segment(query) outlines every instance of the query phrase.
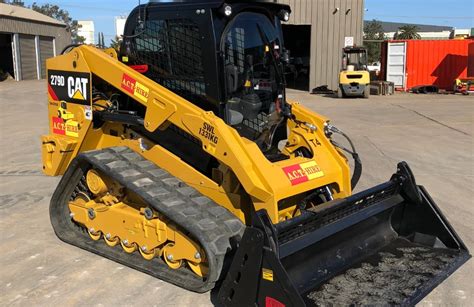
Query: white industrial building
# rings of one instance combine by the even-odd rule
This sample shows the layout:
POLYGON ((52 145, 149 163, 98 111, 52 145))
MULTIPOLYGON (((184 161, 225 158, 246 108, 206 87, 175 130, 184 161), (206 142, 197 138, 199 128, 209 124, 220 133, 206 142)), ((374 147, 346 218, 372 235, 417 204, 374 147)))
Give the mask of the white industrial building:
POLYGON ((80 26, 78 32, 78 36, 81 36, 85 38, 84 44, 95 44, 95 33, 94 22, 89 20, 90 21, 79 20, 78 23, 80 26))
POLYGON ((126 16, 117 16, 116 18, 115 16, 115 21, 116 37, 122 38, 121 37, 123 36, 124 32, 125 25, 127 18, 126 16))

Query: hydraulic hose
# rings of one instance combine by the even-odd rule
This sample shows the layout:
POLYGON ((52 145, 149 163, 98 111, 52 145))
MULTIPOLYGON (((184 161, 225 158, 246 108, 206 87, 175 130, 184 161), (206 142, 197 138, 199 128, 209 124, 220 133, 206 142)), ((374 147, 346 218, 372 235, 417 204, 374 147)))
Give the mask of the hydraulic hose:
POLYGON ((353 174, 351 180, 351 188, 354 189, 359 181, 362 174, 362 163, 355 147, 353 143, 349 137, 343 132, 334 126, 327 123, 326 128, 329 132, 338 134, 344 137, 348 142, 350 144, 351 150, 341 145, 332 139, 330 140, 333 145, 350 154, 354 161, 354 169, 353 174))
POLYGON ((61 52, 61 55, 66 54, 69 49, 81 46, 83 44, 70 44, 65 47, 64 48, 61 52))

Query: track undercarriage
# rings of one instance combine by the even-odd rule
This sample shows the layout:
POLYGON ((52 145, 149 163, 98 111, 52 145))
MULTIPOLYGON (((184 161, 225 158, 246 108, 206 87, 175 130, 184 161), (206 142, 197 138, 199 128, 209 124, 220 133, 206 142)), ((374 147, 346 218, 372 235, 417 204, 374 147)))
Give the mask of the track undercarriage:
POLYGON ((116 148, 82 154, 64 176, 53 197, 50 210, 54 230, 62 240, 140 270, 188 289, 199 292, 208 291, 219 278, 224 262, 224 256, 231 248, 231 241, 239 238, 244 226, 240 221, 225 210, 183 183, 130 150, 125 148, 116 148), (176 227, 178 223, 187 229, 176 227))
POLYGON ((155 257, 160 257, 171 269, 178 269, 185 264, 197 275, 203 277, 207 274, 207 263, 202 250, 199 246, 166 220, 165 216, 159 214, 149 207, 138 197, 113 181, 91 168, 77 185, 69 205, 72 219, 87 229, 89 236, 96 241, 102 238, 108 246, 113 247, 120 244, 124 251, 131 254, 138 250, 142 257, 147 260, 151 260, 155 257), (92 199, 88 196, 92 194, 92 199))

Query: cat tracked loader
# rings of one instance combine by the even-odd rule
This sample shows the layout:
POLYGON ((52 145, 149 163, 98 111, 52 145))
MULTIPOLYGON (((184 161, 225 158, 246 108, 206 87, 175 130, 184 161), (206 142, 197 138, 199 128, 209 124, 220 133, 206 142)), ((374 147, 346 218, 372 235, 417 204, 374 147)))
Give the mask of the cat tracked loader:
POLYGON ((424 188, 417 185, 407 163, 400 162, 391 178, 386 182, 357 194, 351 193, 362 172, 360 160, 350 140, 326 118, 286 98, 284 73, 288 55, 282 40, 281 22, 289 19, 290 7, 268 1, 202 1, 155 1, 135 8, 128 18, 120 52, 83 45, 68 46, 60 56, 47 60, 50 133, 42 137, 43 170, 45 174, 62 177, 52 197, 50 208, 51 223, 57 236, 63 241, 195 292, 204 292, 219 286, 217 299, 225 306, 284 306, 364 304, 415 304, 470 258, 467 249, 424 188), (352 177, 346 154, 355 161, 352 177), (343 146, 344 136, 350 146, 343 146))

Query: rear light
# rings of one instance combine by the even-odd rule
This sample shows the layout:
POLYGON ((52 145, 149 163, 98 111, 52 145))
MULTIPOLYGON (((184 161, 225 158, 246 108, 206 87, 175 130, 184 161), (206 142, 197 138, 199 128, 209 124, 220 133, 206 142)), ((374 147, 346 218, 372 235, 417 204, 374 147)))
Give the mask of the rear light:
POLYGON ((285 304, 284 304, 273 298, 267 296, 265 299, 265 307, 285 307, 285 304))
POLYGON ((129 67, 140 73, 145 73, 147 72, 149 68, 148 69, 148 65, 144 64, 146 65, 130 65, 129 67))

